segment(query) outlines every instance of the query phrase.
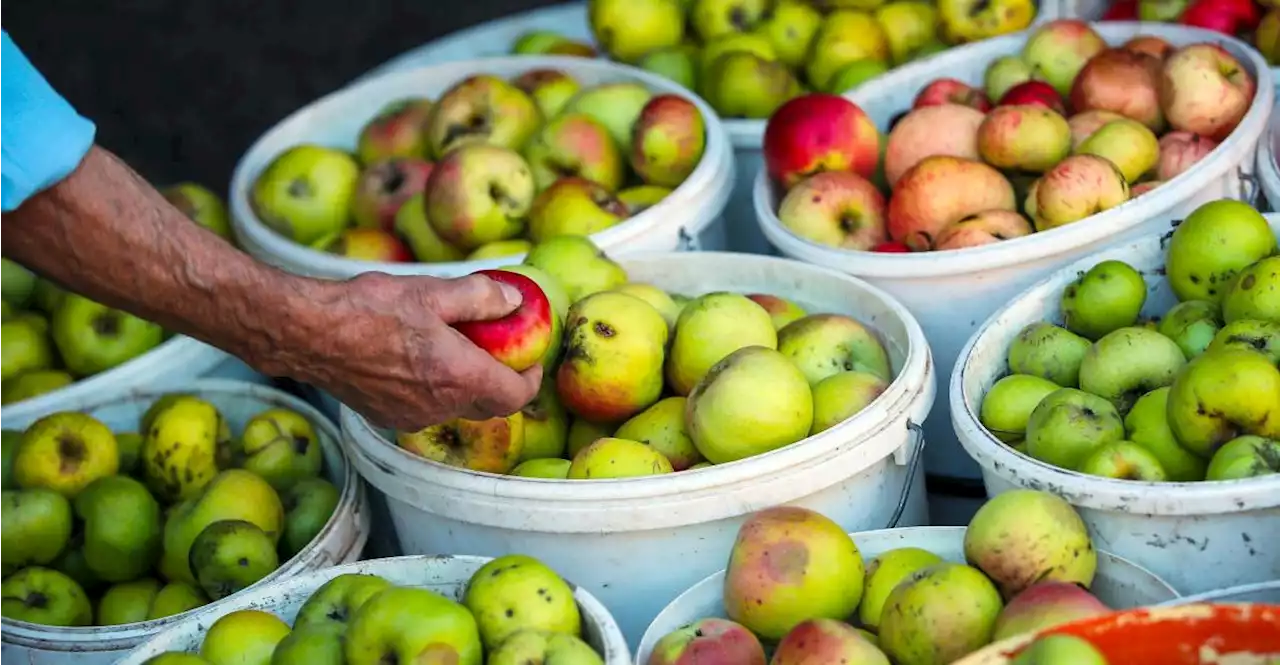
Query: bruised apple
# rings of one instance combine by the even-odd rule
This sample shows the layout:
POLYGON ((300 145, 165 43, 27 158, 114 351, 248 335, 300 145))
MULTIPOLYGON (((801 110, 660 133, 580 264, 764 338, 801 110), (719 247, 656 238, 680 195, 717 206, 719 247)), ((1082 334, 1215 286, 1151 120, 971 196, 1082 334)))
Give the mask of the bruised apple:
POLYGON ((926 157, 937 155, 946 155, 975 160, 980 158, 977 142, 978 129, 985 117, 983 113, 971 107, 958 104, 948 103, 939 105, 924 106, 911 111, 900 120, 889 134, 884 160, 884 169, 886 180, 891 187, 895 186, 905 172, 926 157))
POLYGON ((1014 188, 999 171, 979 161, 947 156, 933 156, 925 159, 907 171, 898 183, 888 206, 888 230, 892 239, 904 243, 914 251, 932 249, 937 237, 946 227, 971 215, 988 210, 1016 210, 1014 188))
POLYGON ((1017 212, 1006 210, 990 210, 981 212, 961 220, 947 227, 939 234, 935 243, 935 250, 951 250, 983 245, 1028 235, 1033 232, 1031 224, 1017 212))
POLYGON ((1161 62, 1153 56, 1122 48, 1113 48, 1100 52, 1091 59, 1080 72, 1071 88, 1070 101, 1076 112, 1098 109, 1114 112, 1142 123, 1154 132, 1159 132, 1164 128, 1165 120, 1160 98, 1161 62))
POLYGON ((1046 230, 1078 221, 1126 202, 1130 197, 1130 191, 1124 175, 1115 164, 1105 158, 1093 155, 1072 155, 1058 164, 1040 179, 1035 189, 1035 219, 1037 230, 1046 230))
POLYGON ((1179 130, 1167 133, 1159 139, 1159 156, 1156 169, 1156 175, 1159 180, 1169 180, 1184 172, 1213 151, 1219 145, 1215 141, 1193 133, 1179 130))

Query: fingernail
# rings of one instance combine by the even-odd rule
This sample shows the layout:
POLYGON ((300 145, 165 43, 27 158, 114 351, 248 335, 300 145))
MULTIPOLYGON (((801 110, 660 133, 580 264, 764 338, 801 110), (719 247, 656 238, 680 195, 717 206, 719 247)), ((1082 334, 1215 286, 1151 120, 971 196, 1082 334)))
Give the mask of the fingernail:
POLYGON ((512 308, 519 306, 522 302, 522 296, 516 288, 507 284, 499 283, 499 287, 505 301, 512 308))

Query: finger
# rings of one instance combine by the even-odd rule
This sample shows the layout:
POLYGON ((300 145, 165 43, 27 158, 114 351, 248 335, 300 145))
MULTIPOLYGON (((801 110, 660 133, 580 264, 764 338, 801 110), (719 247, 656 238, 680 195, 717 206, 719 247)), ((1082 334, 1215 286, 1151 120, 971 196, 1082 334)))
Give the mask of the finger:
POLYGON ((518 373, 495 361, 491 360, 478 368, 478 391, 467 411, 471 414, 463 417, 478 420, 506 416, 522 409, 536 397, 542 378, 543 370, 540 364, 518 373))
POLYGON ((429 305, 445 323, 450 324, 468 321, 492 320, 508 315, 521 304, 522 298, 518 290, 508 285, 496 281, 482 274, 473 274, 461 278, 441 280, 428 291, 429 305))

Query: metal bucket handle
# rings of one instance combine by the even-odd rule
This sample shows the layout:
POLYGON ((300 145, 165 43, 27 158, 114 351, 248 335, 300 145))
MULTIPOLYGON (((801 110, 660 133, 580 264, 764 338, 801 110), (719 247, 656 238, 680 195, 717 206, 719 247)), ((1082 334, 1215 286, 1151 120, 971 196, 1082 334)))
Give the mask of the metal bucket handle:
MULTIPOLYGON (((885 528, 890 529, 897 527, 905 511, 915 476, 919 469, 920 461, 922 459, 927 440, 922 427, 911 420, 906 420, 906 426, 909 432, 907 441, 899 450, 911 456, 908 466, 906 478, 895 509, 885 528)), ((899 454, 895 452, 895 460, 899 454)))

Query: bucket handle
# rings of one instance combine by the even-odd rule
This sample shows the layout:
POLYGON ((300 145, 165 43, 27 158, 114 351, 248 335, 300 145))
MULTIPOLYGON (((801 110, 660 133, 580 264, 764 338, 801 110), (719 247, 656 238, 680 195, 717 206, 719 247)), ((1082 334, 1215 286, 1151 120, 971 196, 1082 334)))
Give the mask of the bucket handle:
POLYGON ((897 527, 905 511, 914 480, 919 469, 920 460, 924 457, 923 453, 927 441, 921 426, 908 419, 905 423, 909 433, 907 442, 894 453, 895 462, 902 464, 899 460, 900 454, 911 455, 904 484, 895 509, 885 528, 892 529, 897 527))
POLYGON ((692 235, 682 226, 678 232, 678 242, 677 251, 686 251, 697 252, 702 250, 700 242, 696 237, 692 235))
POLYGON ((1241 200, 1255 208, 1259 202, 1259 195, 1261 191, 1260 181, 1254 173, 1246 171, 1243 165, 1237 167, 1237 174, 1239 182, 1241 200))

